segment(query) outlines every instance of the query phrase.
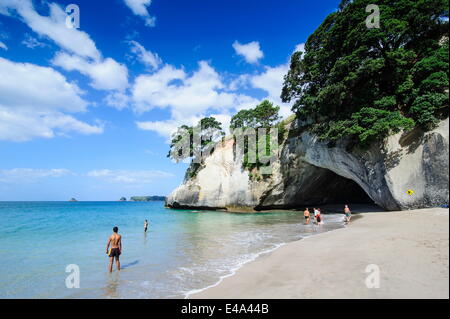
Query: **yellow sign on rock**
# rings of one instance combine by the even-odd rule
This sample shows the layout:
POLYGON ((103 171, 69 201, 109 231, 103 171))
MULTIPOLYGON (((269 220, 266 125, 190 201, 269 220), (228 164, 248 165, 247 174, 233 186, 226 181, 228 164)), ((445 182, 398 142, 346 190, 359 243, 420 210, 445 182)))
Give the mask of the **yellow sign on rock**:
POLYGON ((410 189, 408 189, 406 193, 410 196, 412 196, 414 193, 414 191, 410 189))

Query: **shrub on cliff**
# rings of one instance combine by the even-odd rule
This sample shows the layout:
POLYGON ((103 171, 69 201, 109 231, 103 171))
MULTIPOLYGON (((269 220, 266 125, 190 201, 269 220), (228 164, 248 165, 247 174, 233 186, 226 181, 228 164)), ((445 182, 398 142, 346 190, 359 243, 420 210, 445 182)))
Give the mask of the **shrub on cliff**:
MULTIPOLYGON (((261 146, 265 147, 265 155, 269 155, 271 152, 271 144, 270 133, 275 127, 278 131, 278 139, 285 136, 285 132, 284 125, 280 125, 279 106, 274 106, 272 102, 265 100, 251 109, 245 109, 240 111, 232 117, 230 124, 230 128, 232 131, 236 129, 255 129, 256 144, 249 143, 247 138, 241 136, 240 138, 244 138, 244 153, 243 166, 248 169, 258 168, 264 165, 269 165, 270 163, 262 164, 259 155, 259 149, 261 146), (257 130, 261 128, 266 129, 266 132, 265 136, 259 136, 257 130), (250 156, 249 155, 250 151, 256 160, 255 163, 249 160, 250 156)), ((236 131, 233 137, 237 138, 236 131)))
POLYGON ((312 129, 324 140, 334 141, 347 136, 356 144, 366 145, 404 129, 408 130, 417 125, 425 129, 433 129, 439 120, 448 116, 448 0, 381 0, 376 2, 380 10, 380 28, 369 28, 365 25, 368 14, 365 9, 373 0, 356 0, 354 1, 342 1, 339 10, 329 15, 319 27, 308 39, 305 45, 305 54, 296 51, 291 57, 290 70, 285 77, 281 97, 284 102, 294 101, 292 109, 300 119, 313 119, 312 129))
POLYGON ((173 134, 169 150, 167 157, 178 162, 189 158, 194 159, 191 164, 187 172, 188 177, 192 178, 196 175, 203 161, 205 154, 211 154, 214 150, 215 145, 218 141, 222 140, 225 134, 221 126, 222 124, 213 117, 205 117, 198 122, 196 126, 191 126, 183 125, 178 127, 177 131, 173 134))

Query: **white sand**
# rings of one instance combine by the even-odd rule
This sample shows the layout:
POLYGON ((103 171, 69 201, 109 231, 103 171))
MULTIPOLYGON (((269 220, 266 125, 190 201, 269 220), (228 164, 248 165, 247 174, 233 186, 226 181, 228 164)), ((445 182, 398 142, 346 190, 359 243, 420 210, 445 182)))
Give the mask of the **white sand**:
POLYGON ((235 275, 224 279, 219 285, 190 296, 192 298, 372 298, 449 298, 449 209, 434 208, 397 212, 370 213, 360 214, 348 227, 317 235, 285 245, 273 252, 265 255, 239 269, 235 275), (377 264, 380 270, 380 288, 366 288, 366 279, 369 274, 364 271, 369 264, 377 264))

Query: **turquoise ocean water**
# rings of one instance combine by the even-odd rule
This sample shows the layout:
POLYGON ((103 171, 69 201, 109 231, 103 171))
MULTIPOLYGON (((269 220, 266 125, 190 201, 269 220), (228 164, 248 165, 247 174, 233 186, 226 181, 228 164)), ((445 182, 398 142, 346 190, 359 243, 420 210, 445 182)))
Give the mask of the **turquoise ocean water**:
POLYGON ((334 214, 325 215, 325 226, 303 225, 302 212, 278 212, 249 214, 165 209, 162 202, 0 202, 0 259, 2 263, 0 274, 0 298, 183 298, 194 292, 216 284, 223 278, 233 274, 238 268, 262 254, 272 251, 285 243, 318 233, 342 227, 342 215, 334 214), (118 226, 123 237, 122 270, 111 274, 107 272, 108 257, 105 252, 107 238, 112 232, 112 226, 118 226), (80 288, 66 288, 66 266, 70 264, 77 264, 80 270, 80 288), (146 235, 143 231, 144 219, 149 219, 150 225, 146 235))

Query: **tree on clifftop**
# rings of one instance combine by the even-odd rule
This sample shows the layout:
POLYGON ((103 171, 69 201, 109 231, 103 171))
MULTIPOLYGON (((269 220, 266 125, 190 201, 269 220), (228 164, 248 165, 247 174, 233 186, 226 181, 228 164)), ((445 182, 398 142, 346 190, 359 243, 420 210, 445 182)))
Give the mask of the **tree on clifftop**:
POLYGON ((230 129, 241 128, 269 128, 273 126, 280 118, 278 114, 279 110, 279 106, 274 106, 269 100, 265 100, 252 109, 245 109, 240 111, 232 117, 230 124, 230 129))
MULTIPOLYGON (((279 106, 274 106, 272 102, 264 100, 254 108, 241 110, 233 116, 230 122, 230 128, 234 134, 234 138, 241 138, 244 143, 243 154, 244 152, 243 166, 249 169, 258 168, 263 165, 259 156, 259 150, 263 151, 266 156, 271 154, 272 147, 271 143, 270 132, 275 128, 280 131, 278 133, 284 134, 284 131, 279 128, 278 121, 280 120, 279 111, 279 106), (245 129, 254 129, 255 140, 258 142, 254 144, 248 142, 248 137, 237 136, 241 134, 245 135, 245 129), (266 129, 265 135, 259 136, 258 129, 266 129), (255 163, 248 159, 255 157, 255 163), (234 129, 244 129, 241 131, 234 129), (253 156, 248 156, 250 152, 253 156)), ((268 166, 270 163, 266 163, 268 166)))
POLYGON ((216 142, 220 140, 225 134, 222 129, 221 124, 213 117, 205 117, 198 122, 196 126, 181 125, 172 136, 169 152, 167 156, 168 157, 178 162, 185 159, 197 156, 201 156, 202 153, 211 152, 216 142))
POLYGON ((341 1, 338 11, 330 14, 314 33, 309 37, 305 45, 305 56, 300 52, 294 53, 291 58, 290 69, 285 77, 281 97, 284 102, 294 101, 292 109, 300 119, 313 119, 312 130, 325 140, 334 141, 344 137, 350 137, 356 144, 365 145, 403 129, 410 129, 416 125, 428 130, 434 128, 439 120, 448 117, 448 88, 449 84, 448 43, 448 0, 384 0, 376 1, 380 11, 380 28, 370 28, 366 27, 367 5, 372 4, 372 0, 341 1))

